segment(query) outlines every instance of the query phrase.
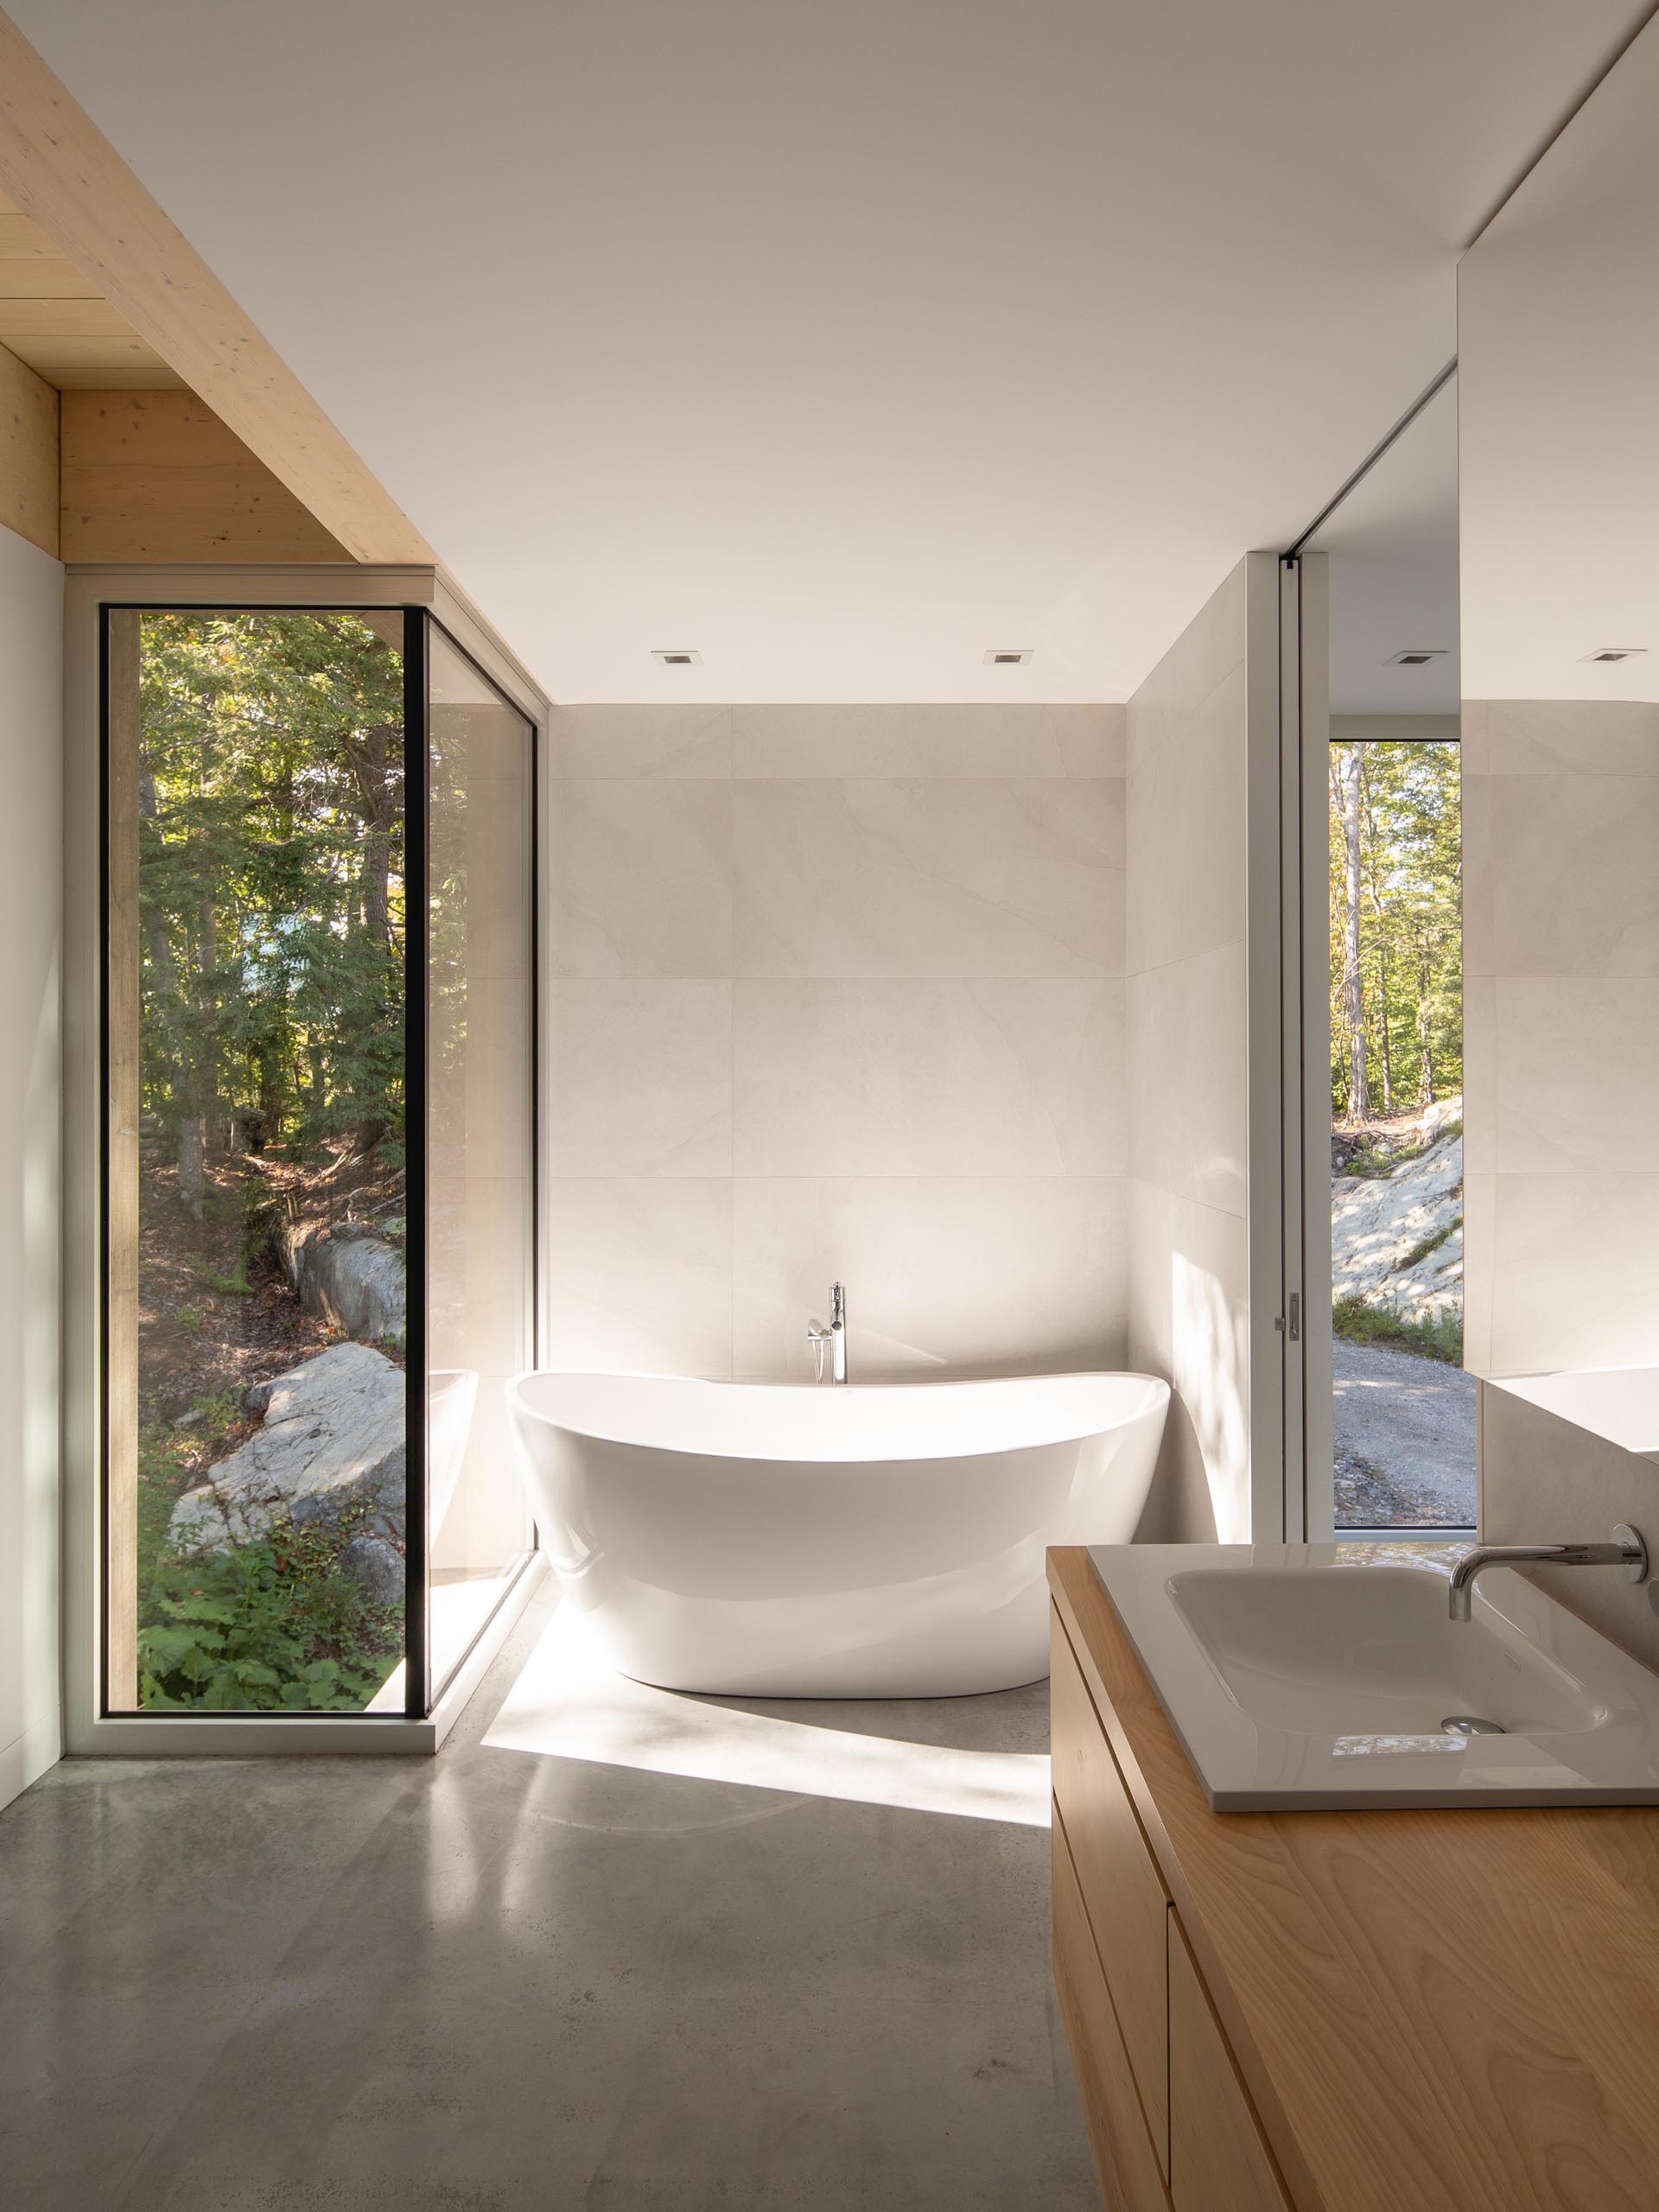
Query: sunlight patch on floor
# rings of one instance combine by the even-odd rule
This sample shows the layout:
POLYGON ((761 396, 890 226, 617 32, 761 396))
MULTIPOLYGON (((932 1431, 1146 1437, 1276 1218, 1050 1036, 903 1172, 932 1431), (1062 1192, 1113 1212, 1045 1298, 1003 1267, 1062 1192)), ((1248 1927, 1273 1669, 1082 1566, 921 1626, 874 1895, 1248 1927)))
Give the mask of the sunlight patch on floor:
POLYGON ((821 1796, 931 1813, 1039 1827, 1049 1825, 1050 1781, 1047 1755, 983 1751, 858 1733, 739 1709, 639 1684, 603 1667, 583 1644, 580 1618, 563 1611, 551 1621, 483 1740, 486 1748, 583 1761, 803 1796, 821 1796))

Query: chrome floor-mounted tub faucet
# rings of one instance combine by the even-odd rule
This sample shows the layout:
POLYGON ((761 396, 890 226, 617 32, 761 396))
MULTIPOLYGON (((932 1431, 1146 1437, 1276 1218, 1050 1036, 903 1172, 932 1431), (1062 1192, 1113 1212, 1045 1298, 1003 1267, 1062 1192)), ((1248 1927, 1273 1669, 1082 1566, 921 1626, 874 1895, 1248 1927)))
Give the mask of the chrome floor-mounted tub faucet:
POLYGON ((807 1336, 817 1361, 817 1379, 821 1384, 825 1379, 825 1348, 830 1353, 830 1380, 835 1384, 846 1384, 849 1381, 846 1337, 846 1308, 844 1287, 839 1281, 832 1286, 832 1318, 828 1326, 815 1319, 808 1323, 807 1336))

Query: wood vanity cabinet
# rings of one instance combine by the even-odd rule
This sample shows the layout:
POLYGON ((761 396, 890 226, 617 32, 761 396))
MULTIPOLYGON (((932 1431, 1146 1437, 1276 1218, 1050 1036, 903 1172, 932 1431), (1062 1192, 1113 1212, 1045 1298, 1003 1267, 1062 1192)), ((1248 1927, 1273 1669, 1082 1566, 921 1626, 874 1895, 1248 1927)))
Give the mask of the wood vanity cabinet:
POLYGON ((1656 2212, 1659 2183, 1659 1805, 1217 1814, 1083 1547, 1051 1550, 1054 1977, 1107 2204, 1118 2212, 1656 2212))
POLYGON ((1055 1981, 1105 2199, 1120 2212, 1290 2212, 1290 2202, 1059 1615, 1052 1614, 1051 1696, 1054 1825, 1053 1946, 1055 1981))

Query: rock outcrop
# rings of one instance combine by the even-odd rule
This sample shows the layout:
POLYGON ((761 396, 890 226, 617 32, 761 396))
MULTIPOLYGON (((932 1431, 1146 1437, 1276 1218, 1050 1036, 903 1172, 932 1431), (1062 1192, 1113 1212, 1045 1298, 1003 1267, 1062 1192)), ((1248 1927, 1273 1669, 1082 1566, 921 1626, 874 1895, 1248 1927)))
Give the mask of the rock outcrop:
POLYGON ((262 1427, 235 1452, 209 1471, 207 1482, 181 1497, 172 1513, 170 1534, 177 1549, 222 1549, 264 1533, 281 1513, 301 1523, 334 1522, 353 1506, 366 1506, 373 1516, 369 1535, 402 1539, 405 1506, 405 1375, 391 1360, 365 1344, 348 1344, 334 1346, 247 1393, 249 1410, 263 1414, 262 1427))
POLYGON ((366 1596, 375 1603, 393 1605, 402 1604, 405 1593, 406 1574, 404 1558, 393 1543, 384 1536, 358 1535, 347 1544, 340 1557, 340 1567, 360 1586, 366 1596))
POLYGON ((281 1232, 280 1250, 283 1267, 306 1311, 327 1320, 359 1343, 383 1343, 402 1349, 406 1338, 406 1272, 403 1255, 365 1223, 346 1222, 290 1225, 281 1232))
POLYGON ((1461 1135, 1443 1136, 1418 1157, 1407 1160, 1386 1175, 1365 1179, 1337 1175, 1332 1185, 1332 1276, 1334 1299, 1356 1297, 1413 1322, 1438 1321, 1460 1313, 1463 1291, 1463 1163, 1461 1135))

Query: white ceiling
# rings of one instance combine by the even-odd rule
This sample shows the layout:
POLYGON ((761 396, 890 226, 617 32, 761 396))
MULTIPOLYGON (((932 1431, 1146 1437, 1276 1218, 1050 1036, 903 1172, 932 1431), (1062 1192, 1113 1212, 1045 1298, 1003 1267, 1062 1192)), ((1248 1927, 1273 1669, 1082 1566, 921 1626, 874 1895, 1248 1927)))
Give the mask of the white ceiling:
POLYGON ((1659 22, 1655 22, 1562 134, 1465 262, 1461 274, 1465 355, 1462 474, 1465 673, 1471 698, 1659 700, 1659 423, 1654 399, 1659 338, 1659 22), (1606 647, 1638 649, 1635 658, 1611 664, 1585 660, 1606 647))
POLYGON ((1287 543, 1452 352, 1456 252, 1643 11, 1637 0, 1410 0, 1340 7, 1319 0, 10 0, 16 17, 555 696, 583 699, 1101 699, 1131 690, 1245 549, 1287 543), (1029 669, 985 669, 987 646, 1035 645, 1029 669), (651 647, 696 646, 700 669, 657 669, 651 647))
POLYGON ((1325 552, 1329 562, 1331 711, 1338 715, 1455 715, 1459 711, 1459 620, 1458 409, 1454 379, 1415 417, 1310 542, 1308 550, 1325 552), (1441 648, 1443 657, 1415 668, 1389 664, 1401 651, 1441 648))

